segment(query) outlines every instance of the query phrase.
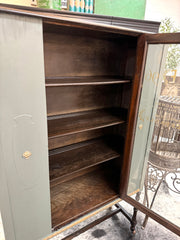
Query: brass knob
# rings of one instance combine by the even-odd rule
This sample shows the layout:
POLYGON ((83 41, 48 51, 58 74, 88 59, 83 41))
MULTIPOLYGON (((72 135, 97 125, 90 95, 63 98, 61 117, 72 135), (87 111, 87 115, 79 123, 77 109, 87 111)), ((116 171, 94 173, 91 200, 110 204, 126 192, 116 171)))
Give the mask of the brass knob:
POLYGON ((143 126, 143 124, 139 124, 139 129, 142 130, 143 126))
POLYGON ((23 154, 23 158, 27 159, 33 154, 29 151, 25 151, 23 154))

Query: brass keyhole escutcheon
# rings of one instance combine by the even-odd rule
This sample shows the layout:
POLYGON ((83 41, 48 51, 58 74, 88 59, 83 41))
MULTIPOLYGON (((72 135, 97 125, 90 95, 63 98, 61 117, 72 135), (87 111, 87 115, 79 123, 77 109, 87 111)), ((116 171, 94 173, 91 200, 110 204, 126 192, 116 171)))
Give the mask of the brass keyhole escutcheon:
POLYGON ((139 129, 142 130, 143 126, 143 124, 139 124, 139 129))
POLYGON ((23 158, 27 159, 33 154, 29 151, 25 151, 23 154, 23 158))

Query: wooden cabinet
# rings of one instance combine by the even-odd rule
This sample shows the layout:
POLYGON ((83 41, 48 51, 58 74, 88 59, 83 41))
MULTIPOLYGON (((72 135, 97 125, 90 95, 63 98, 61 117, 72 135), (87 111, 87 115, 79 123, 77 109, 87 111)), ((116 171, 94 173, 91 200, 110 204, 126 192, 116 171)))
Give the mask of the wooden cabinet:
MULTIPOLYGON (((1 65, 1 106, 5 114, 1 119, 2 136, 1 134, 2 147, 1 176, 4 187, 4 194, 1 198, 1 206, 7 240, 12 239, 39 239, 51 232, 51 228, 56 229, 65 225, 78 218, 126 194, 130 167, 134 130, 136 126, 137 114, 142 84, 143 63, 145 59, 146 45, 144 36, 140 31, 130 30, 122 28, 72 19, 66 16, 50 13, 46 11, 28 9, 19 9, 1 6, 0 12, 1 32, 0 42, 3 50, 0 61, 1 65), (7 227, 10 222, 11 228, 7 227), (14 143, 9 146, 10 141, 14 143)), ((137 186, 133 191, 139 191, 137 186)))
POLYGON ((121 168, 122 164, 129 105, 131 97, 135 64, 135 57, 137 42, 137 38, 116 33, 107 33, 94 30, 78 29, 71 26, 55 26, 51 24, 44 23, 43 30, 46 92, 48 131, 49 155, 50 183, 52 225, 55 229, 98 207, 115 199, 119 196, 119 191, 121 168))

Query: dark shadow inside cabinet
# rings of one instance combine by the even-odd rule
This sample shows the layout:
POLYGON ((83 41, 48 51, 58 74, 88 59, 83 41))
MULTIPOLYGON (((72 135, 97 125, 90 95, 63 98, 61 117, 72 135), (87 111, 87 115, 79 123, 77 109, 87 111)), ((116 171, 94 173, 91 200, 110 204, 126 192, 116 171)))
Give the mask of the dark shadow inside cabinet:
POLYGON ((94 209, 103 205, 118 197, 121 168, 128 116, 128 110, 131 98, 132 82, 135 68, 136 38, 117 34, 64 26, 58 26, 51 24, 44 23, 43 28, 46 90, 48 131, 49 155, 50 185, 52 221, 53 228, 57 228, 94 209))

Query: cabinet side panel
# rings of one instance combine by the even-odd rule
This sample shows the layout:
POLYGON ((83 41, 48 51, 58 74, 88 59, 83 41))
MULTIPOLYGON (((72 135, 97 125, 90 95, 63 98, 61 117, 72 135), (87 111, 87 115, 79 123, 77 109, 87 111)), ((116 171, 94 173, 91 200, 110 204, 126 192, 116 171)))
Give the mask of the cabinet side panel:
POLYGON ((22 240, 36 240, 50 233, 51 229, 50 197, 49 190, 48 148, 47 135, 46 108, 45 93, 44 70, 43 53, 42 20, 34 18, 1 13, 0 16, 0 76, 0 107, 1 111, 0 118, 0 140, 1 144, 0 159, 1 163, 0 176, 3 172, 4 177, 3 180, 6 185, 6 195, 1 195, 1 201, 2 215, 6 238, 8 240, 13 240, 8 237, 14 230, 14 239, 22 240), (8 226, 7 213, 9 213, 14 227, 8 226))

